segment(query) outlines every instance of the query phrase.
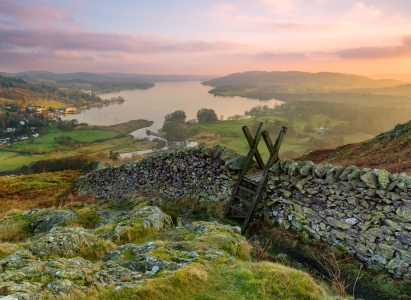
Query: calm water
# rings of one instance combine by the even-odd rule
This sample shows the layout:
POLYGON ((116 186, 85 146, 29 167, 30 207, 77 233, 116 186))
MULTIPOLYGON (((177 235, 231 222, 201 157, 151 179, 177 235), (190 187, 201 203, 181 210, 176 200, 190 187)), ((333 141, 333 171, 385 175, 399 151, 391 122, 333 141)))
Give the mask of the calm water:
MULTIPOLYGON (((138 130, 131 134, 137 138, 142 138, 147 137, 146 130, 155 131, 161 128, 166 114, 178 110, 185 110, 188 120, 196 118, 197 111, 203 108, 214 109, 219 116, 224 114, 225 118, 234 115, 242 115, 247 110, 257 105, 267 105, 271 107, 283 103, 276 100, 262 101, 238 97, 228 98, 216 97, 208 92, 212 87, 202 85, 200 81, 187 81, 185 82, 164 82, 156 83, 155 87, 147 90, 130 90, 98 95, 103 99, 120 96, 127 100, 121 104, 112 105, 105 107, 97 108, 92 108, 72 116, 63 117, 63 119, 77 119, 80 123, 84 122, 93 125, 111 125, 126 122, 133 119, 145 119, 154 121, 154 124, 150 127, 138 130)), ((180 141, 176 146, 184 146, 188 147, 198 145, 193 141, 180 141)), ((146 151, 138 151, 138 154, 150 152, 149 150, 146 151)), ((168 144, 177 144, 174 142, 168 142, 168 144)), ((123 157, 132 154, 124 154, 123 157)))

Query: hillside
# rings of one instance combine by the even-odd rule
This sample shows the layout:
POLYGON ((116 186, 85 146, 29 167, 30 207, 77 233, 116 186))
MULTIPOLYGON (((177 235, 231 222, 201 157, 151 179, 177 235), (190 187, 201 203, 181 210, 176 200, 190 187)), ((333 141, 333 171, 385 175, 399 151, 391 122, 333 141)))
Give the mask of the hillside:
POLYGON ((75 103, 79 101, 83 102, 85 101, 98 102, 102 101, 99 97, 91 94, 74 91, 61 90, 53 86, 33 84, 21 78, 0 75, 0 97, 12 100, 20 100, 27 101, 48 99, 53 100, 62 100, 68 103, 75 103))
POLYGON ((248 72, 231 74, 224 77, 218 78, 203 82, 204 85, 214 86, 250 84, 259 85, 284 85, 296 88, 324 89, 325 86, 328 89, 342 89, 365 88, 374 88, 396 86, 405 83, 400 81, 389 79, 385 79, 379 80, 368 78, 364 76, 348 74, 325 72, 314 73, 293 71, 286 72, 276 71, 271 72, 257 71, 250 71, 248 72))
POLYGON ((411 82, 411 74, 402 74, 384 73, 382 74, 378 74, 367 76, 368 77, 374 79, 390 79, 402 81, 407 82, 411 82))
POLYGON ((393 130, 377 135, 374 139, 359 143, 341 146, 334 149, 321 149, 314 151, 309 154, 296 159, 300 161, 312 161, 315 163, 329 162, 338 165, 344 166, 355 165, 360 168, 383 169, 393 173, 398 173, 405 172, 411 175, 411 121, 404 124, 398 124, 393 130))
POLYGON ((173 81, 201 80, 209 80, 218 76, 202 75, 204 76, 190 75, 171 75, 135 74, 130 74, 111 72, 113 73, 100 73, 82 72, 68 73, 62 74, 44 71, 29 71, 27 72, 12 73, 9 75, 24 77, 38 78, 42 78, 56 80, 67 80, 78 79, 91 81, 96 82, 150 82, 173 81))

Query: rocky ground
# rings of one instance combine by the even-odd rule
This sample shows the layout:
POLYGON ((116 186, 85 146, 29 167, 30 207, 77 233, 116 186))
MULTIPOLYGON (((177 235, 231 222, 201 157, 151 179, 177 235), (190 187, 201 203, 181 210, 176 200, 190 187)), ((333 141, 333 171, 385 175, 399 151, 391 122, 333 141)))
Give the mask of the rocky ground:
MULTIPOLYGON (((126 290, 131 292, 130 299, 137 296, 139 290, 144 290, 151 281, 172 278, 180 270, 184 270, 191 265, 230 267, 250 259, 250 247, 237 226, 225 225, 215 221, 195 221, 165 214, 158 206, 163 206, 163 200, 155 198, 146 203, 141 203, 129 210, 118 211, 105 209, 97 211, 83 209, 36 209, 19 213, 12 218, 25 221, 32 234, 16 244, 19 250, 10 255, 3 254, 0 263, 0 299, 16 300, 37 299, 80 299, 81 295, 88 295, 93 288, 110 290, 114 293, 126 290)), ((306 275, 298 271, 292 272, 299 272, 320 293, 318 299, 331 299, 328 294, 306 275)))

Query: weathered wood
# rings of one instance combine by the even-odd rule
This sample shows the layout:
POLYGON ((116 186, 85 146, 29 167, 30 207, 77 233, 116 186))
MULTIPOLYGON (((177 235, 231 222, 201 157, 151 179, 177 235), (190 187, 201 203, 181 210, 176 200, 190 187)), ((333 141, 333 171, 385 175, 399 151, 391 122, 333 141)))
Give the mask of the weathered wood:
POLYGON ((247 215, 247 212, 245 212, 238 208, 232 205, 230 205, 231 207, 231 209, 233 209, 242 214, 247 215))
MULTIPOLYGON (((232 194, 227 204, 227 206, 224 215, 227 216, 230 214, 231 210, 231 204, 234 200, 234 196, 237 192, 240 184, 244 175, 245 174, 254 155, 256 151, 258 151, 257 147, 261 137, 261 133, 263 125, 263 123, 261 123, 258 129, 253 141, 253 146, 255 147, 250 147, 249 151, 245 160, 243 167, 238 175, 238 178, 233 190, 232 194)), ((247 126, 243 126, 243 131, 247 131, 247 126)), ((246 137, 248 141, 248 137, 246 136, 246 137)))
POLYGON ((255 194, 255 191, 251 189, 240 185, 239 188, 250 193, 255 194))
MULTIPOLYGON (((252 148, 257 148, 255 144, 254 139, 255 141, 255 138, 253 139, 249 130, 247 126, 243 126, 242 129, 249 145, 251 149, 252 148)), ((260 169, 264 169, 265 167, 265 165, 258 150, 259 149, 256 149, 254 156, 260 169)), ((257 137, 258 132, 261 128, 261 131, 264 127, 263 123, 261 122, 257 131, 256 135, 257 137)))
POLYGON ((232 194, 226 208, 225 215, 231 218, 244 219, 242 216, 234 216, 230 215, 231 209, 246 215, 245 220, 241 229, 241 234, 244 234, 248 227, 251 219, 254 213, 255 208, 260 200, 262 195, 263 190, 267 183, 268 179, 268 173, 273 163, 279 160, 278 154, 283 138, 283 137, 287 130, 287 128, 283 126, 281 129, 274 145, 273 145, 270 137, 267 131, 262 131, 263 127, 264 127, 262 122, 259 127, 253 140, 246 125, 242 128, 250 147, 250 148, 243 166, 238 176, 238 178, 232 194), (263 163, 257 147, 261 137, 262 135, 270 154, 267 164, 263 163), (255 157, 259 166, 264 166, 263 171, 245 175, 246 172, 253 157, 255 157), (232 205, 235 198, 249 205, 247 213, 232 205), (253 194, 252 202, 236 194, 240 188, 241 189, 253 194), (257 190, 255 191, 241 185, 242 179, 254 184, 258 182, 257 190))

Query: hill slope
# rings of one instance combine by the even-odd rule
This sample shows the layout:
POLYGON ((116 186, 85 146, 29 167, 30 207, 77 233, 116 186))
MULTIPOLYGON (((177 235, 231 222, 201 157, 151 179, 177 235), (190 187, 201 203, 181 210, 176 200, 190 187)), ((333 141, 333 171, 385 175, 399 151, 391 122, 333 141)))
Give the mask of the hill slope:
POLYGON ((334 149, 321 149, 314 151, 307 155, 296 159, 302 161, 312 161, 315 163, 330 162, 336 165, 346 166, 355 165, 360 168, 385 169, 392 173, 397 173, 406 172, 411 175, 411 121, 404 124, 399 124, 392 130, 388 132, 382 133, 371 140, 365 142, 341 146, 334 149))
POLYGON ((250 71, 248 72, 231 74, 224 77, 218 78, 203 82, 203 84, 213 86, 249 84, 264 85, 273 85, 271 84, 288 85, 303 88, 316 88, 341 89, 364 88, 374 88, 396 86, 405 83, 400 81, 389 79, 377 80, 357 75, 337 73, 325 72, 314 73, 294 71, 285 72, 277 71, 272 72, 256 71, 250 71))

